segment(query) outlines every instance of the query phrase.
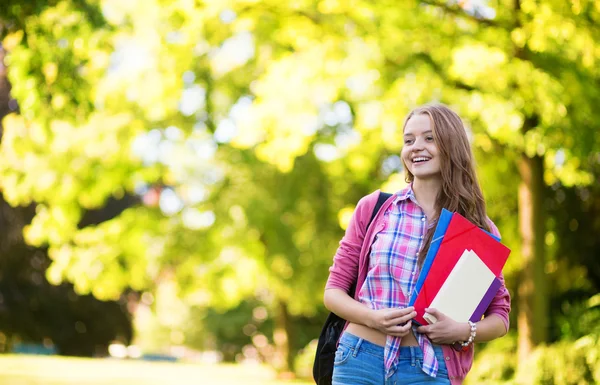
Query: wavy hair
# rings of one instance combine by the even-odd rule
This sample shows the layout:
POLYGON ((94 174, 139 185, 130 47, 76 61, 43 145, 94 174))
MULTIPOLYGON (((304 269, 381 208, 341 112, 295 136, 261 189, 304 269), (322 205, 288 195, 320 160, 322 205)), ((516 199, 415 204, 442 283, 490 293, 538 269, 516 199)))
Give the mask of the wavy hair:
MULTIPOLYGON (((464 125, 460 117, 453 111, 445 105, 436 103, 424 105, 416 108, 410 112, 405 121, 403 131, 410 118, 416 115, 428 115, 432 121, 434 141, 439 149, 442 185, 435 202, 436 222, 442 209, 442 208, 459 213, 474 224, 490 232, 490 227, 486 213, 485 201, 476 175, 474 158, 464 125)), ((418 266, 421 266, 431 243, 435 227, 427 231, 422 247, 419 253, 418 266)), ((404 164, 406 172, 406 181, 410 183, 414 182, 414 177, 404 164)))

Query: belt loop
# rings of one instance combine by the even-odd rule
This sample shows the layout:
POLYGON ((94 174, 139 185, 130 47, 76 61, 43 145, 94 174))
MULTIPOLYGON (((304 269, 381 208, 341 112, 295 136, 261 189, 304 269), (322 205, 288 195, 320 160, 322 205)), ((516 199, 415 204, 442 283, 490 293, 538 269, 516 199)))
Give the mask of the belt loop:
POLYGON ((357 356, 358 352, 363 341, 363 338, 359 338, 357 343, 356 344, 356 345, 352 354, 354 358, 357 356))
POLYGON ((414 367, 416 363, 416 356, 415 347, 411 346, 409 346, 411 358, 411 366, 413 366, 414 367))

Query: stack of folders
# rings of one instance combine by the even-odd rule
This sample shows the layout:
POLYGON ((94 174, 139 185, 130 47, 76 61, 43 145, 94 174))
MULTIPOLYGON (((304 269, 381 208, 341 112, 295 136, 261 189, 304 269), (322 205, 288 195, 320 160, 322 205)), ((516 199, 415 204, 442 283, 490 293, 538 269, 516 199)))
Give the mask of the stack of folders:
POLYGON ((418 277, 415 289, 410 298, 409 306, 414 306, 418 315, 412 320, 420 324, 433 323, 437 321, 431 314, 425 314, 425 308, 434 308, 458 322, 479 322, 501 285, 500 275, 510 253, 510 249, 503 245, 498 238, 473 224, 459 214, 442 210, 431 244, 418 277))

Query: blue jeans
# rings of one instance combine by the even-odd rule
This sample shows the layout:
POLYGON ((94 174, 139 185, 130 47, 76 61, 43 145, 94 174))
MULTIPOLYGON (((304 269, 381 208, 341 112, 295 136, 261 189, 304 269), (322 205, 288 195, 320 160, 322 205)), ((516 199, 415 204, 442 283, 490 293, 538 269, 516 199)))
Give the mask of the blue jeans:
POLYGON ((423 355, 420 347, 401 347, 400 352, 398 370, 389 378, 385 380, 384 355, 384 347, 377 345, 344 331, 340 339, 335 356, 332 385, 353 385, 357 384, 372 385, 393 385, 450 384, 442 350, 439 345, 434 345, 435 354, 438 361, 438 370, 437 377, 431 377, 422 371, 422 363, 423 355))

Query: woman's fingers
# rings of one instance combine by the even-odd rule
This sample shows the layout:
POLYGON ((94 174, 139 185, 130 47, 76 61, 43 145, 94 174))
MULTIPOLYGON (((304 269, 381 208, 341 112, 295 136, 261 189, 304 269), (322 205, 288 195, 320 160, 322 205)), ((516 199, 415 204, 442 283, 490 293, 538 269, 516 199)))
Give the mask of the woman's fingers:
POLYGON ((408 322, 415 317, 416 313, 414 314, 411 313, 401 317, 395 318, 388 323, 388 326, 391 327, 397 326, 399 325, 403 325, 408 322))
POLYGON ((400 337, 404 336, 410 332, 412 324, 410 320, 405 323, 406 324, 394 326, 387 328, 387 334, 394 336, 400 336, 400 337))
POLYGON ((408 308, 402 309, 394 309, 389 312, 386 316, 386 325, 391 326, 402 324, 412 319, 418 314, 414 311, 412 307, 408 308))
POLYGON ((371 319, 374 320, 368 326, 378 330, 385 334, 392 335, 399 335, 397 336, 405 335, 410 329, 411 325, 410 320, 416 316, 413 306, 406 308, 395 308, 375 310, 371 319))
POLYGON ((397 308, 387 309, 386 318, 387 319, 392 319, 400 317, 411 313, 414 312, 414 307, 408 307, 404 308, 397 308))

